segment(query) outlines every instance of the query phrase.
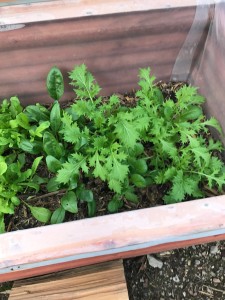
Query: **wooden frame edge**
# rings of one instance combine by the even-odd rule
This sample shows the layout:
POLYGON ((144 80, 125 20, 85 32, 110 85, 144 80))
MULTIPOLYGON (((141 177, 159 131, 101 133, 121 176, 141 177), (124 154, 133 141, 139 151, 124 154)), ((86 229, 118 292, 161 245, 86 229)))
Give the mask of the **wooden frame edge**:
POLYGON ((71 0, 57 0, 53 1, 36 2, 27 4, 14 4, 11 1, 11 5, 3 6, 3 3, 8 3, 4 1, 0 1, 0 13, 1 17, 0 28, 0 32, 7 29, 3 26, 10 25, 9 30, 17 29, 11 25, 23 24, 45 21, 49 21, 83 17, 92 16, 98 16, 110 14, 123 13, 163 9, 196 6, 197 4, 197 0, 186 0, 182 1, 174 0, 165 0, 151 1, 145 0, 141 1, 119 0, 112 0, 106 1, 102 0, 94 1, 90 0, 86 1, 82 0, 81 1, 71 0))
POLYGON ((20 231, 13 232, 0 235, 0 282, 44 274, 65 269, 92 264, 103 261, 129 257, 181 247, 187 246, 199 243, 217 241, 225 238, 225 196, 218 196, 205 199, 186 202, 172 205, 162 206, 83 220, 20 231))

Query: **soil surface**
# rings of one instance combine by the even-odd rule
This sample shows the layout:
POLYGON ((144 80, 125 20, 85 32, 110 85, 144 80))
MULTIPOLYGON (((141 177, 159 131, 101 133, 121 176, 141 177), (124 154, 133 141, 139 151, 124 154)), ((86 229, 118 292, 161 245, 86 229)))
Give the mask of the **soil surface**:
POLYGON ((170 251, 124 260, 125 272, 130 300, 186 300, 220 300, 225 299, 225 241, 216 243, 206 244, 170 251))

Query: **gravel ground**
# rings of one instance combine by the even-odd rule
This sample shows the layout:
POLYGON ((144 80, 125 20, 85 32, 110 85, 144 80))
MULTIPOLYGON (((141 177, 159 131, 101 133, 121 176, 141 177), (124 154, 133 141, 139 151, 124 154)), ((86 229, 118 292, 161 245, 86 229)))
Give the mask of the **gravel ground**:
POLYGON ((225 299, 225 241, 217 243, 205 244, 151 255, 138 257, 134 259, 128 259, 124 261, 125 270, 129 294, 130 300, 189 300, 193 299, 198 300, 212 300, 210 299, 220 300, 225 299))

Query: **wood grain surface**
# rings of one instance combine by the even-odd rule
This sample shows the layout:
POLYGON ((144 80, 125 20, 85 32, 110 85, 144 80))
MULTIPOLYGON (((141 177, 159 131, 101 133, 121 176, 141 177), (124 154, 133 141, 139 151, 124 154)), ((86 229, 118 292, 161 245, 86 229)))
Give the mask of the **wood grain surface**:
POLYGON ((38 299, 47 300, 77 300, 81 299, 90 300, 128 300, 128 295, 122 259, 90 266, 79 268, 52 274, 15 282, 9 296, 9 300, 34 300, 38 299))
POLYGON ((109 260, 134 256, 186 246, 204 242, 208 242, 225 238, 225 196, 218 196, 210 198, 134 211, 77 221, 13 232, 0 235, 0 282, 33 276, 76 267, 84 265, 88 265, 109 260))

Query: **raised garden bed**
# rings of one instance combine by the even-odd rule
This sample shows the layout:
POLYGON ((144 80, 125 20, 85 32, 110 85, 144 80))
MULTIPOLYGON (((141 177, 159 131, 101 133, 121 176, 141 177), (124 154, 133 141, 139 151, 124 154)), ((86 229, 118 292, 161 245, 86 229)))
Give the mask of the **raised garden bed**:
MULTIPOLYGON (((77 18, 69 15, 69 19, 59 21, 59 16, 55 16, 52 22, 31 23, 29 17, 22 28, 1 33, 2 38, 7 36, 6 43, 1 45, 0 57, 4 64, 2 73, 1 88, 3 96, 17 94, 26 104, 35 102, 35 100, 46 102, 46 93, 44 89, 45 75, 53 63, 62 66, 63 70, 69 71, 71 65, 85 61, 88 66, 94 73, 98 81, 103 84, 103 94, 110 94, 114 92, 123 92, 136 87, 137 68, 151 64, 154 73, 160 78, 168 80, 177 57, 194 19, 196 8, 189 0, 187 7, 180 7, 174 0, 172 8, 166 8, 165 4, 160 3, 160 7, 153 7, 149 4, 144 10, 137 6, 133 11, 121 11, 117 10, 115 15, 109 15, 106 11, 94 17, 77 18), (177 32, 174 25, 179 21, 181 25, 181 32, 177 32), (39 34, 36 39, 33 34, 36 30, 39 34), (39 92, 34 96, 34 90, 39 92)), ((224 216, 225 218, 224 195, 212 198, 118 214, 113 215, 9 233, 0 236, 0 281, 6 281, 31 276, 122 257, 126 257, 203 242, 223 239, 225 235, 224 216)), ((205 84, 210 92, 210 84, 205 77, 199 76, 206 66, 203 59, 207 52, 206 50, 199 61, 199 55, 194 56, 197 62, 201 62, 200 67, 192 67, 193 74, 190 78, 196 82, 201 88, 203 93, 205 84)), ((11 7, 1 8, 2 12, 7 12, 4 22, 9 24, 18 24, 16 11, 24 9, 25 17, 30 16, 25 6, 11 7)), ((211 40, 213 36, 207 36, 211 18, 204 19, 200 22, 201 46, 205 44, 205 50, 212 45, 211 40)), ((211 113, 221 121, 221 106, 216 108, 209 93, 207 112, 211 113)), ((221 100, 219 87, 216 100, 221 100)), ((65 98, 71 97, 70 92, 66 92, 65 98)), ((212 23, 210 28, 211 32, 216 24, 212 23)), ((50 5, 45 3, 34 6, 50 5)), ((46 17, 43 21, 50 21, 46 17)), ((221 65, 223 60, 221 55, 221 65)))

